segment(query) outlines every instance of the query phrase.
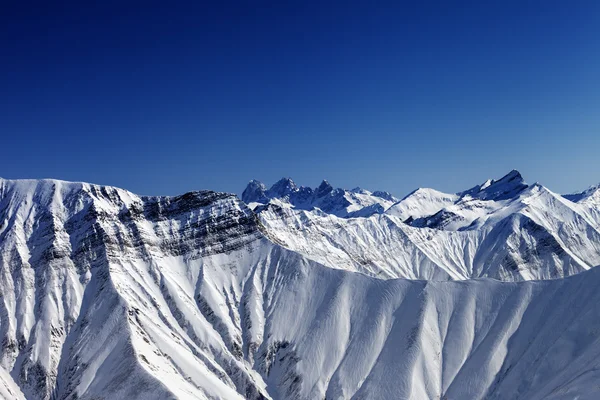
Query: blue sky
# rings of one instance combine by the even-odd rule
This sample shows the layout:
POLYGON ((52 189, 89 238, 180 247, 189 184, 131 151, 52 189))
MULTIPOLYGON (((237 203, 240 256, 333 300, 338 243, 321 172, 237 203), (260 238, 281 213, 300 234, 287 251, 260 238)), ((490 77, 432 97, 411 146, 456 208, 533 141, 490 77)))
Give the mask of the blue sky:
POLYGON ((202 188, 240 193, 250 178, 270 183, 289 175, 299 184, 315 186, 325 177, 335 186, 388 190, 400 197, 420 185, 454 192, 516 169, 530 182, 538 181, 558 192, 571 192, 600 182, 600 1, 409 2, 108 2, 90 7, 82 2, 6 6, 0 17, 0 131, 1 139, 0 176, 7 178, 59 178, 120 186, 141 194, 175 194, 202 188))

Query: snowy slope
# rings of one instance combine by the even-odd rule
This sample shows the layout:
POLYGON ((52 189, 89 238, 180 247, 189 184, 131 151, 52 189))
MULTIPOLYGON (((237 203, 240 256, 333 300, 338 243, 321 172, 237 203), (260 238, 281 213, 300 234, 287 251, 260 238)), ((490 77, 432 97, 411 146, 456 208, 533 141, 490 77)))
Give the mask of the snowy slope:
POLYGON ((600 184, 591 187, 583 192, 563 196, 567 199, 577 204, 582 213, 584 213, 591 219, 595 221, 598 226, 600 226, 600 184))
POLYGON ((0 399, 11 399, 20 400, 25 398, 20 389, 13 380, 9 373, 7 371, 0 367, 0 399))
POLYGON ((584 191, 572 194, 562 196, 573 202, 583 204, 587 204, 592 205, 590 204, 600 205, 600 184, 589 187, 589 188, 584 191))
MULTIPOLYGON (((0 285, 2 296, 0 304, 1 366, 8 371, 28 399, 65 398, 232 398, 236 397, 260 398, 264 385, 261 378, 224 346, 223 338, 213 329, 206 329, 194 336, 176 311, 171 312, 170 290, 178 290, 165 274, 178 272, 190 274, 189 281, 176 283, 190 285, 200 278, 199 264, 204 255, 228 251, 261 238, 254 222, 254 215, 232 195, 209 192, 196 192, 172 198, 141 198, 120 189, 57 181, 2 181, 0 185, 0 285), (149 324, 141 328, 139 309, 148 317, 149 324)), ((201 313, 192 291, 193 313, 201 313)), ((206 327, 211 326, 205 319, 202 323, 206 327)))
POLYGON ((454 194, 447 194, 430 189, 419 189, 395 204, 385 212, 389 215, 398 216, 411 225, 419 227, 427 227, 448 230, 457 230, 466 228, 474 221, 509 206, 511 202, 517 198, 529 187, 524 181, 519 171, 514 170, 498 180, 489 180, 468 190, 454 194))
POLYGON ((351 190, 335 189, 325 180, 315 189, 303 186, 298 187, 290 178, 282 178, 269 189, 261 182, 254 180, 250 181, 242 195, 242 200, 248 204, 254 209, 259 210, 266 204, 275 204, 280 206, 306 210, 318 209, 330 214, 345 218, 360 217, 366 217, 376 214, 381 214, 398 200, 387 192, 379 191, 371 192, 357 187, 351 190))
POLYGON ((598 221, 598 207, 574 203, 538 184, 524 185, 519 173, 513 172, 498 181, 489 181, 452 198, 429 191, 416 191, 389 209, 385 214, 359 219, 342 219, 327 213, 292 209, 272 204, 259 210, 259 218, 270 234, 285 246, 329 267, 350 270, 381 278, 400 278, 438 280, 490 277, 507 281, 558 278, 575 274, 600 264, 600 225, 598 221), (426 214, 433 206, 453 202, 431 216, 414 219, 405 212, 409 211, 417 216, 426 214))
POLYGON ((391 206, 385 213, 400 218, 401 220, 409 222, 415 219, 426 217, 434 214, 444 208, 453 204, 459 199, 459 195, 453 194, 447 194, 433 189, 419 188, 411 193, 401 200, 391 206))
POLYGON ((408 226, 398 217, 380 214, 365 218, 339 218, 326 213, 269 205, 258 216, 233 195, 204 191, 173 197, 141 197, 117 188, 52 180, 32 181, 0 180, 0 397, 36 399, 185 399, 508 398, 596 399, 599 394, 600 348, 600 269, 591 269, 599 238, 588 215, 581 215, 577 204, 534 186, 518 196, 523 204, 505 217, 491 217, 475 229, 448 231, 408 226), (504 282, 487 279, 452 280, 494 275, 479 268, 476 247, 506 257, 519 255, 523 265, 539 268, 500 277, 507 280, 554 277, 551 265, 560 265, 562 276, 585 271, 569 278, 543 281, 504 282), (306 241, 322 251, 322 264, 307 250, 295 251, 279 237, 281 227, 296 225, 296 237, 314 232, 306 241), (349 248, 358 244, 357 256, 405 259, 395 266, 343 263, 349 248), (338 263, 326 258, 330 249, 343 247, 338 263), (277 212, 292 220, 283 224, 265 217, 277 212), (397 276, 418 277, 431 280, 388 279, 397 276), (558 254, 553 239, 566 249, 558 254))
POLYGON ((488 280, 473 280, 462 282, 437 282, 394 280, 383 281, 356 274, 305 264, 297 273, 297 278, 285 281, 275 304, 269 308, 271 313, 270 340, 278 350, 266 382, 278 388, 274 395, 279 398, 452 399, 574 399, 593 399, 600 395, 598 380, 600 376, 600 340, 598 336, 600 325, 599 270, 593 270, 567 279, 538 282, 505 283, 488 280))

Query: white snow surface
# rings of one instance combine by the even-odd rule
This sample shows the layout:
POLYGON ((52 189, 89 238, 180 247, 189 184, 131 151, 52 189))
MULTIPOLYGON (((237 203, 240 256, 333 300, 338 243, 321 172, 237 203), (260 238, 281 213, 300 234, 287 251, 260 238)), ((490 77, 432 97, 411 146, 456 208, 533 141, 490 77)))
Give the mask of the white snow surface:
POLYGON ((17 400, 26 399, 20 389, 13 380, 9 373, 4 369, 0 367, 0 399, 13 399, 17 400))
POLYGON ((118 188, 50 180, 0 180, 0 397, 10 399, 349 399, 597 399, 600 395, 600 271, 598 222, 595 206, 571 201, 535 184, 510 195, 510 199, 479 199, 506 204, 458 231, 409 226, 398 216, 377 213, 367 218, 341 218, 324 212, 270 204, 257 215, 233 195, 204 191, 173 197, 141 197, 118 188))
POLYGON ((459 195, 453 194, 447 194, 433 189, 419 188, 386 210, 386 214, 395 216, 404 221, 410 218, 415 219, 426 217, 432 215, 445 208, 453 204, 459 199, 459 195))

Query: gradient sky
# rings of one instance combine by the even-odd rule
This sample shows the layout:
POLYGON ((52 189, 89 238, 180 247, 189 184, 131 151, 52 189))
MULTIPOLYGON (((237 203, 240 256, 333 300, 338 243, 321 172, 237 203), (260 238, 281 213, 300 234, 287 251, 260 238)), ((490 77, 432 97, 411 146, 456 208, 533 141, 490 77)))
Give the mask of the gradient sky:
POLYGON ((109 2, 89 7, 88 2, 59 3, 10 2, 0 13, 0 176, 7 178, 58 178, 119 186, 141 194, 177 194, 200 188, 241 193, 248 180, 255 178, 269 184, 283 176, 290 176, 299 184, 315 186, 325 177, 335 186, 386 190, 401 196, 420 186, 455 192, 518 168, 529 183, 537 181, 558 192, 572 192, 600 182, 600 2, 596 1, 551 1, 329 2, 109 2))

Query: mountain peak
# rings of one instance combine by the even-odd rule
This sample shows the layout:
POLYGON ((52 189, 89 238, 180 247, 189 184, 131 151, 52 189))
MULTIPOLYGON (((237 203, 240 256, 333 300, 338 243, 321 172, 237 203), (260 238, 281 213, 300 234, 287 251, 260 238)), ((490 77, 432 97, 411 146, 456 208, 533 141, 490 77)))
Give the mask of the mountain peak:
POLYGON ((386 200, 396 202, 397 200, 392 194, 386 191, 382 191, 378 190, 372 193, 372 195, 383 199, 386 200))
POLYGON ((315 193, 316 197, 322 197, 333 191, 333 187, 332 186, 327 180, 323 180, 320 185, 316 188, 315 193))
POLYGON ((271 186, 267 193, 268 197, 284 197, 298 190, 297 186, 292 179, 288 177, 284 177, 271 186))
POLYGON ((514 169, 508 173, 504 176, 495 182, 512 181, 524 182, 523 178, 519 171, 518 171, 514 169))
MULTIPOLYGON (((285 204, 297 209, 308 210, 318 209, 326 213, 335 215, 342 218, 365 217, 377 213, 381 213, 398 200, 387 192, 379 191, 375 193, 359 188, 348 190, 340 188, 335 188, 325 179, 315 188, 296 185, 291 178, 283 177, 267 190, 261 182, 252 180, 242 194, 242 200, 247 203, 257 203, 266 204, 274 200, 279 204, 285 204), (373 206, 378 203, 381 207, 373 206)), ((254 209, 259 211, 263 209, 254 209)))
POLYGON ((245 203, 258 202, 260 203, 268 201, 266 195, 266 186, 262 182, 252 179, 248 184, 246 188, 242 194, 242 199, 245 203))
POLYGON ((505 200, 514 197, 528 187, 519 171, 513 169, 498 180, 489 179, 482 184, 474 187, 466 191, 457 194, 462 197, 466 195, 483 200, 505 200))
POLYGON ((273 187, 271 188, 278 186, 285 186, 296 187, 296 185, 293 180, 289 177, 283 177, 271 186, 273 187))
POLYGON ((504 200, 516 196, 528 187, 519 171, 513 169, 507 174, 498 180, 487 181, 487 187, 485 184, 481 186, 479 192, 476 196, 484 200, 504 200))

